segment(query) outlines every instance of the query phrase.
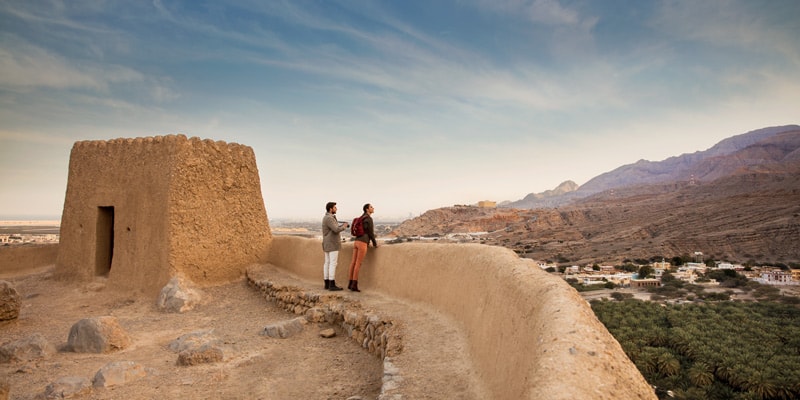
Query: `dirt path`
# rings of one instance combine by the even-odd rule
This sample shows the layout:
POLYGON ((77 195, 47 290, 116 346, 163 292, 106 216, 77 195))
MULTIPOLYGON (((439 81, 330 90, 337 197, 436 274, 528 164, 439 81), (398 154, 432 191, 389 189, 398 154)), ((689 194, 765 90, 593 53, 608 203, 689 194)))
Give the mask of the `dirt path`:
MULTIPOLYGON (((331 326, 324 324, 308 324, 302 333, 286 339, 276 339, 258 335, 265 325, 297 317, 272 305, 242 281, 202 290, 206 301, 195 309, 182 314, 162 313, 155 308, 155 299, 138 297, 106 290, 103 280, 81 285, 70 284, 51 279, 51 272, 46 269, 32 274, 0 277, 13 283, 23 298, 23 306, 19 320, 0 323, 0 345, 38 333, 61 349, 66 343, 70 327, 82 318, 110 315, 116 317, 121 325, 131 336, 133 345, 121 351, 108 354, 83 354, 61 351, 44 360, 0 364, 0 377, 11 384, 11 399, 32 399, 43 392, 48 384, 61 377, 84 377, 90 380, 101 367, 112 361, 135 361, 145 366, 150 373, 143 379, 109 389, 94 389, 91 393, 77 398, 98 399, 192 398, 198 399, 346 399, 355 396, 365 399, 375 399, 380 395, 384 364, 341 333, 330 339, 320 338, 319 331, 331 326), (224 360, 218 363, 192 366, 176 366, 177 354, 167 348, 171 342, 183 334, 209 329, 224 342, 224 360)), ((423 399, 472 399, 487 398, 471 370, 465 337, 456 322, 421 305, 410 304, 369 292, 354 293, 344 290, 343 295, 355 297, 365 305, 397 318, 403 330, 404 352, 393 361, 402 379, 399 383, 404 398, 423 399)), ((282 274, 275 278, 313 289, 315 284, 282 274)))
MULTIPOLYGON (((338 292, 351 299, 359 301, 363 306, 394 318, 399 323, 403 338, 403 352, 392 360, 393 365, 398 368, 401 379, 398 392, 408 399, 457 399, 466 400, 490 398, 472 367, 466 337, 459 323, 451 318, 423 304, 412 303, 385 296, 379 293, 367 290, 357 293, 345 290, 338 292)), ((270 275, 281 283, 300 287, 313 288, 317 286, 313 283, 296 277, 280 270, 270 269, 270 275)))

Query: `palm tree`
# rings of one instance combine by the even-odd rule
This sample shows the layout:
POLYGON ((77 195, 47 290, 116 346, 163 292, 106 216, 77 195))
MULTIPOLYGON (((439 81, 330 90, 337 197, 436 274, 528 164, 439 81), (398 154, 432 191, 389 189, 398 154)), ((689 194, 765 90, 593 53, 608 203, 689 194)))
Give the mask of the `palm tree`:
POLYGON ((673 376, 678 374, 681 369, 681 365, 679 360, 671 353, 666 349, 662 348, 659 349, 657 354, 656 361, 657 369, 660 374, 664 376, 673 376))
POLYGON ((693 385, 700 387, 710 386, 714 379, 714 375, 709 365, 703 362, 697 362, 689 368, 688 372, 688 376, 693 385))

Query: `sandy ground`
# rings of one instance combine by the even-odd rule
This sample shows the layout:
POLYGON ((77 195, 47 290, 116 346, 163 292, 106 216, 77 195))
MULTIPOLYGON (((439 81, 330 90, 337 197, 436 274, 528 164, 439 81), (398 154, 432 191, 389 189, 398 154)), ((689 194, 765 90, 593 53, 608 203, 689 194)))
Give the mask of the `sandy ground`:
POLYGON ((100 368, 112 361, 136 361, 150 370, 148 376, 132 383, 108 389, 94 389, 91 394, 79 397, 89 399, 142 399, 165 398, 216 399, 345 399, 349 397, 376 398, 381 389, 382 361, 361 349, 358 345, 340 334, 330 339, 321 338, 319 331, 330 326, 308 324, 301 334, 285 339, 276 339, 258 335, 265 325, 297 317, 271 305, 243 281, 203 290, 207 302, 194 310, 180 314, 158 312, 154 299, 132 297, 105 290, 101 280, 78 287, 50 279, 50 272, 44 271, 29 275, 0 278, 12 282, 23 298, 21 314, 18 320, 0 323, 0 345, 39 332, 60 349, 66 344, 70 327, 82 318, 110 315, 115 317, 132 338, 132 346, 121 351, 107 354, 83 354, 61 351, 45 360, 0 364, 0 378, 10 382, 12 399, 31 399, 44 392, 48 384, 61 377, 84 377, 91 380, 100 368), (224 341, 224 360, 219 363, 191 366, 176 366, 177 354, 168 348, 169 343, 185 333, 212 328, 216 336, 224 341))
MULTIPOLYGON (((295 318, 294 314, 279 309, 242 281, 202 290, 205 302, 193 310, 182 314, 158 312, 154 299, 134 296, 107 290, 102 279, 83 284, 61 282, 51 278, 51 266, 25 275, 0 276, 4 280, 12 282, 24 300, 18 320, 0 323, 0 345, 39 332, 60 350, 44 360, 0 364, 0 379, 11 383, 11 399, 32 399, 43 393, 48 384, 61 377, 84 377, 91 380, 100 368, 112 361, 135 361, 149 370, 148 377, 120 386, 93 389, 91 393, 77 397, 83 399, 178 399, 376 399, 382 390, 383 361, 369 354, 337 328, 337 336, 327 340, 318 333, 332 325, 309 323, 301 334, 285 339, 273 339, 259 334, 266 325, 295 318), (71 325, 83 318, 113 315, 131 337, 133 344, 124 350, 106 354, 82 354, 64 351, 71 325), (177 354, 169 349, 169 344, 183 334, 208 329, 224 342, 224 360, 218 363, 190 366, 176 366, 177 354)), ((346 290, 338 293, 353 297, 368 307, 396 317, 403 334, 404 352, 393 360, 403 379, 401 385, 403 399, 489 399, 471 366, 465 335, 456 322, 422 305, 411 304, 366 291, 355 293, 346 290)), ((281 282, 313 289, 318 285, 287 275, 276 276, 281 282)))

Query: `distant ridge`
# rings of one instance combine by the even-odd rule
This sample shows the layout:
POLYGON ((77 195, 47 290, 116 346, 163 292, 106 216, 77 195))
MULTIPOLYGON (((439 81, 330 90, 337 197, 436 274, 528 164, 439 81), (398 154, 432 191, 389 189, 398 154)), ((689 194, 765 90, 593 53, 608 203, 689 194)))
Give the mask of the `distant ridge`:
MULTIPOLYGON (((622 166, 593 178, 573 191, 569 191, 556 196, 542 197, 532 193, 520 200, 502 203, 502 207, 531 209, 561 206, 603 191, 641 185, 649 185, 692 180, 699 182, 706 182, 733 174, 739 169, 762 164, 770 164, 782 161, 777 158, 789 156, 784 150, 793 151, 793 147, 800 134, 800 125, 787 125, 759 129, 725 139, 707 150, 668 158, 662 161, 655 161, 640 160, 635 163, 622 166), (750 151, 742 152, 750 147, 750 151)), ((789 157, 800 157, 796 154, 789 157)))
POLYGON ((554 189, 545 191, 540 193, 531 193, 521 200, 514 202, 504 202, 500 204, 501 207, 516 208, 527 208, 554 207, 564 202, 565 195, 576 191, 579 186, 573 181, 569 180, 564 182, 563 182, 554 189))

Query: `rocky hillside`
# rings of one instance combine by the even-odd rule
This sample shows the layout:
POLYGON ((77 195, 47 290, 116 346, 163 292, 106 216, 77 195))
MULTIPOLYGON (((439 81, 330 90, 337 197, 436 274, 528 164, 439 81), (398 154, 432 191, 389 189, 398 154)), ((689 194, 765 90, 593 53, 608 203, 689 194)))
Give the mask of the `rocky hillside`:
MULTIPOLYGON (((800 262, 800 129, 769 135, 744 146, 724 141, 717 146, 726 150, 688 162, 672 161, 676 178, 672 181, 645 185, 632 185, 599 192, 559 208, 517 209, 480 209, 476 207, 456 207, 431 210, 419 217, 405 222, 394 230, 396 236, 428 235, 467 232, 488 232, 480 241, 512 248, 519 253, 532 258, 564 263, 615 263, 627 258, 673 257, 700 251, 718 260, 795 263, 800 262), (727 149, 742 147, 732 152, 727 149)), ((637 167, 625 170, 635 175, 644 169, 637 167)))

